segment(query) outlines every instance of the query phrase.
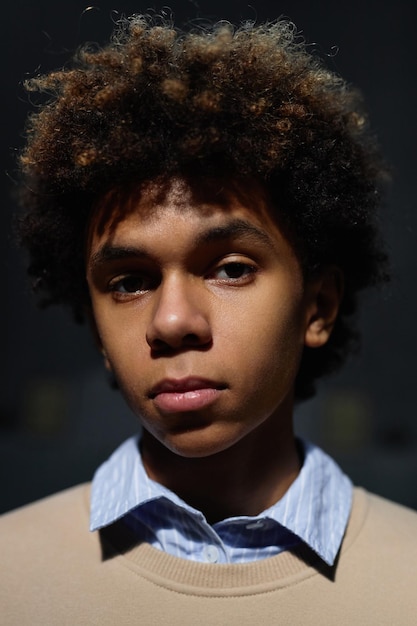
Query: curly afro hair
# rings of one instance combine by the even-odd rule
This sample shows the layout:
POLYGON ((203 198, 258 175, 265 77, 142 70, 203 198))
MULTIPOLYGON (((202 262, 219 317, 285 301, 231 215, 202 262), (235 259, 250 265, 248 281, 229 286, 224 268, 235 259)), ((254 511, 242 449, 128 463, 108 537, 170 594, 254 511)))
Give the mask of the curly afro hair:
POLYGON ((296 385, 296 397, 301 400, 314 394, 314 380, 342 364, 357 335, 354 322, 358 291, 387 279, 386 256, 379 240, 376 217, 384 171, 363 111, 360 96, 335 74, 329 71, 297 34, 293 24, 285 20, 259 25, 248 22, 237 27, 221 22, 198 30, 180 31, 167 23, 136 15, 119 21, 110 42, 104 48, 86 46, 79 50, 68 67, 28 80, 26 89, 41 94, 42 103, 28 118, 26 144, 20 156, 19 201, 26 210, 19 223, 20 238, 30 255, 29 272, 44 304, 62 303, 71 307, 77 320, 82 320, 89 305, 83 255, 86 228, 92 208, 100 197, 117 188, 180 174, 192 177, 209 176, 241 180, 254 179, 266 190, 296 249, 307 280, 322 267, 336 264, 344 274, 345 290, 338 319, 329 342, 320 349, 305 349, 296 385))

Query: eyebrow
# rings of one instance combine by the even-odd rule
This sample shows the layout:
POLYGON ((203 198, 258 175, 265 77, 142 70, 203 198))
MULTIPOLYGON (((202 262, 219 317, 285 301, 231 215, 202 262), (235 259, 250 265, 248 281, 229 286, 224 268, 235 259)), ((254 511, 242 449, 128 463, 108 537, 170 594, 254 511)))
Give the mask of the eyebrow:
MULTIPOLYGON (((198 234, 195 244, 199 246, 215 242, 225 241, 229 239, 243 239, 256 242, 267 246, 272 249, 275 249, 274 241, 266 231, 242 219, 235 219, 226 224, 212 227, 203 232, 198 234)), ((136 245, 116 245, 105 243, 95 252, 91 256, 89 262, 90 268, 94 268, 108 262, 132 258, 140 258, 149 259, 152 255, 148 250, 136 245)))
POLYGON ((149 253, 137 246, 122 246, 105 243, 94 253, 91 256, 88 264, 91 269, 107 263, 108 262, 126 259, 135 257, 138 258, 149 258, 149 253))
POLYGON ((226 224, 213 227, 198 235, 196 243, 201 244, 209 243, 213 241, 220 241, 230 239, 243 239, 250 240, 269 246, 267 247, 275 248, 273 240, 268 233, 264 230, 243 219, 235 219, 226 224))

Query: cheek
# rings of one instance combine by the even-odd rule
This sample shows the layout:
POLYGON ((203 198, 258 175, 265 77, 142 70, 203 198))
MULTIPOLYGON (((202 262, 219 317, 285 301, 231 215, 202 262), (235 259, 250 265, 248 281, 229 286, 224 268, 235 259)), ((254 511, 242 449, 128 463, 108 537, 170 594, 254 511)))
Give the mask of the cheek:
POLYGON ((142 343, 146 340, 142 337, 143 333, 139 328, 140 320, 139 316, 135 316, 134 320, 112 314, 111 312, 101 310, 99 313, 95 312, 95 322, 100 341, 113 371, 118 378, 126 376, 132 369, 133 363, 136 362, 136 365, 141 362, 140 354, 142 349, 142 343))
POLYGON ((278 397, 291 388, 297 373, 304 344, 304 328, 302 312, 297 300, 293 301, 281 299, 281 304, 272 307, 271 303, 280 302, 277 298, 272 297, 259 302, 251 314, 236 316, 234 324, 234 331, 228 335, 228 340, 224 352, 226 358, 234 361, 236 376, 241 378, 247 390, 259 397, 263 393, 275 390, 278 397))

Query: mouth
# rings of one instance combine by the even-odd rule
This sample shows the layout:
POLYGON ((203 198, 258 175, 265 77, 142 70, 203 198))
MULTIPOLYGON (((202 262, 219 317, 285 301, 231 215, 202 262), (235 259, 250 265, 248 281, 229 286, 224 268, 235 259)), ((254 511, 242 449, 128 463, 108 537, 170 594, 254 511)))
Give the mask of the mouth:
POLYGON ((165 379, 161 381, 151 389, 149 396, 154 402, 158 409, 164 413, 174 413, 199 410, 207 407, 217 400, 220 395, 227 387, 223 384, 202 378, 194 377, 180 379, 165 379))

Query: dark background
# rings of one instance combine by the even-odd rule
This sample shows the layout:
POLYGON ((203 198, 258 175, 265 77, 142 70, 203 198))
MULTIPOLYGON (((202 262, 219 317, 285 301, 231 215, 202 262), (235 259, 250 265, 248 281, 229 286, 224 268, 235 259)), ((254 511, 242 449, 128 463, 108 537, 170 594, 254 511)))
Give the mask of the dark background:
MULTIPOLYGON (((364 296, 361 323, 364 339, 362 352, 350 361, 344 371, 321 385, 319 397, 301 406, 296 414, 297 431, 327 449, 358 484, 417 509, 417 426, 415 403, 417 342, 416 251, 416 165, 417 57, 415 29, 417 7, 412 0, 382 1, 261 1, 249 3, 240 1, 174 0, 169 6, 178 27, 193 19, 272 20, 283 15, 289 17, 333 70, 340 73, 363 91, 374 129, 393 172, 393 182, 382 215, 382 226, 391 256, 393 279, 387 289, 364 296)), ((2 388, 0 402, 0 440, 1 510, 10 509, 62 488, 91 478, 95 468, 124 438, 137 430, 137 424, 117 393, 109 388, 103 368, 86 328, 75 326, 65 312, 55 309, 38 312, 28 288, 22 256, 12 241, 11 219, 16 210, 9 196, 13 186, 15 152, 19 149, 25 117, 30 107, 20 83, 38 71, 62 66, 78 45, 86 41, 105 42, 119 14, 159 11, 166 5, 139 2, 97 1, 91 9, 82 1, 17 0, 2 7, 1 185, 2 280, 1 335, 2 388)))

